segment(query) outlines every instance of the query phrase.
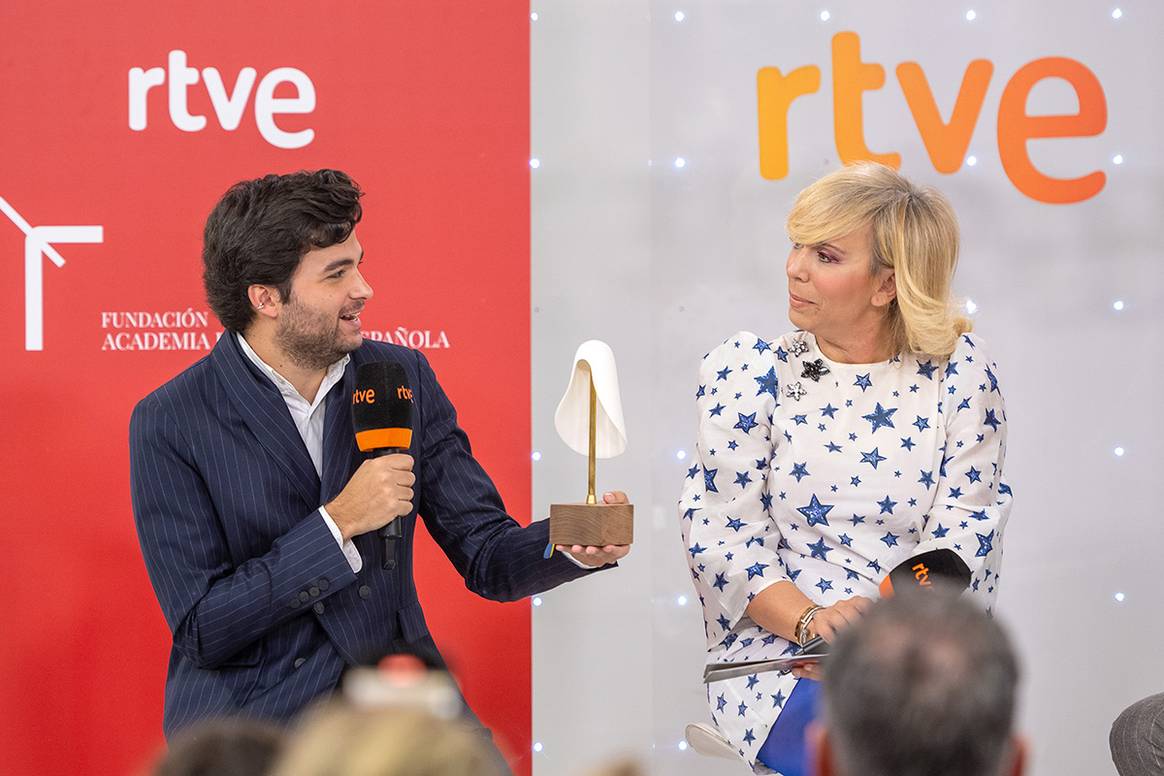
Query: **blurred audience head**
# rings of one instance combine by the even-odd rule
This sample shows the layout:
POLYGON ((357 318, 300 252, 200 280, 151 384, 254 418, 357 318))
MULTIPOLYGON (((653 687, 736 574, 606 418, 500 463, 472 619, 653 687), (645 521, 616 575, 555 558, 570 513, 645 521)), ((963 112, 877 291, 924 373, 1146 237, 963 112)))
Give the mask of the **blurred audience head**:
POLYGON ((587 771, 585 776, 646 776, 646 771, 633 759, 627 758, 613 761, 604 766, 592 771, 587 771))
POLYGON ((289 743, 278 763, 271 773, 275 776, 503 776, 502 768, 482 729, 459 720, 443 719, 423 710, 404 708, 357 708, 337 703, 325 706, 309 714, 289 738, 289 743))
POLYGON ((820 721, 810 729, 810 744, 818 776, 1019 776, 1024 770, 1024 744, 1013 732, 1018 666, 1011 644, 1001 627, 974 603, 945 590, 906 593, 876 604, 862 619, 839 636, 825 665, 820 721))
POLYGON ((220 719, 201 722, 183 730, 170 741, 167 751, 151 772, 153 776, 260 776, 267 773, 276 760, 284 744, 284 733, 280 728, 268 723, 247 719, 220 719))

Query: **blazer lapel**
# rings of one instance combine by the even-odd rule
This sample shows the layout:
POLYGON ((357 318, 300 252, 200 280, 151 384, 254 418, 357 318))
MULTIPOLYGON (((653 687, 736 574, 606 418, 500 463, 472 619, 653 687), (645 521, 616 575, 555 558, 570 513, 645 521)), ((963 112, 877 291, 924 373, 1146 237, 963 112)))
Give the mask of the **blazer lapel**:
POLYGON ((320 481, 305 445, 288 411, 285 400, 269 378, 262 374, 241 349, 234 333, 227 331, 219 340, 211 354, 211 359, 220 378, 232 407, 238 412, 244 423, 290 480, 308 504, 320 505, 320 481))
POLYGON ((323 461, 322 504, 332 500, 345 486, 359 460, 350 408, 354 384, 355 360, 349 362, 342 378, 330 391, 325 401, 325 425, 323 441, 323 461))

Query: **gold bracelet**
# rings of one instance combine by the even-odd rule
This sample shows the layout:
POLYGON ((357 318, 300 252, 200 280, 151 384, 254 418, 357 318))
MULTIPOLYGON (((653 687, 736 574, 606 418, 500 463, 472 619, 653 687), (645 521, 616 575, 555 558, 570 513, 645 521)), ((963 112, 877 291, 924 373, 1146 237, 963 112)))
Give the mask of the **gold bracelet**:
POLYGON ((797 622, 794 632, 794 638, 798 645, 802 647, 810 640, 808 637, 808 629, 817 612, 824 608, 813 603, 801 614, 797 622))

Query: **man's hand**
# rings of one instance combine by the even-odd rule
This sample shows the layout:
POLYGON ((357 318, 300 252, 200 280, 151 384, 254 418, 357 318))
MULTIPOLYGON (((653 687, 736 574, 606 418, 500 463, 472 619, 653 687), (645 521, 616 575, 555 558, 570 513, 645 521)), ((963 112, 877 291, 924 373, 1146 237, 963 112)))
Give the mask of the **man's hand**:
MULTIPOLYGON (((630 549, 630 545, 617 545, 591 546, 575 545, 571 546, 557 545, 556 550, 568 553, 579 562, 590 567, 598 567, 616 562, 627 555, 630 549)), ((625 504, 629 502, 625 493, 621 491, 614 491, 603 494, 603 502, 609 504, 625 504)))
POLYGON ((412 471, 414 462, 411 456, 402 453, 364 460, 340 494, 325 507, 346 541, 355 536, 379 529, 396 518, 410 513, 412 509, 413 491, 412 487, 416 479, 412 471))

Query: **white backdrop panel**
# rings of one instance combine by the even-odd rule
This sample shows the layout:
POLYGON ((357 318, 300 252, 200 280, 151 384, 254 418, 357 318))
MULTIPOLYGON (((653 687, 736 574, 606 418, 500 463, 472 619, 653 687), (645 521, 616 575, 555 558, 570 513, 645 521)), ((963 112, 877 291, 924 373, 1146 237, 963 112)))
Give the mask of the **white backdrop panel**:
MULTIPOLYGON (((784 218, 797 190, 840 164, 834 137, 831 42, 838 32, 858 33, 863 61, 885 67, 885 86, 864 94, 864 138, 872 151, 901 153, 903 173, 948 194, 962 223, 963 251, 955 291, 977 304, 976 325, 997 361, 1011 424, 1007 473, 1016 493, 998 608, 1024 659, 1020 725, 1033 741, 1033 774, 1115 774, 1106 746, 1109 724, 1126 704, 1164 688, 1158 646, 1164 638, 1157 567, 1164 531, 1155 512, 1159 462, 1164 460, 1160 403, 1164 275, 1158 228, 1164 205, 1164 149, 1161 144, 1164 7, 1147 0, 1120 5, 1084 2, 930 3, 643 2, 639 0, 561 0, 531 5, 533 157, 533 425, 535 513, 545 513, 550 502, 576 499, 584 486, 585 463, 558 440, 551 421, 577 344, 590 337, 606 339, 617 353, 630 439, 629 453, 600 467, 600 486, 627 488, 638 508, 635 549, 621 569, 547 595, 534 612, 535 773, 545 776, 576 773, 616 752, 634 752, 658 774, 739 774, 746 768, 679 749, 684 723, 704 719, 702 618, 689 581, 674 507, 694 433, 693 393, 699 356, 738 328, 775 336, 787 330, 784 218), (1109 116, 1098 137, 1033 140, 1028 147, 1036 168, 1066 178, 1102 169, 1108 180, 1099 195, 1067 206, 1041 203, 1015 189, 999 159, 997 132, 1000 96, 1017 69, 1051 55, 1078 60, 1097 76, 1109 116), (893 70, 903 61, 920 62, 943 118, 948 118, 966 67, 974 58, 992 61, 994 72, 967 152, 976 162, 948 175, 934 170, 893 70), (756 72, 769 65, 786 73, 806 64, 820 67, 821 89, 794 102, 788 116, 789 174, 779 181, 761 178, 758 160, 756 72)), ((1029 113, 1066 114, 1078 109, 1075 93, 1064 81, 1045 81, 1031 91, 1029 113)))

